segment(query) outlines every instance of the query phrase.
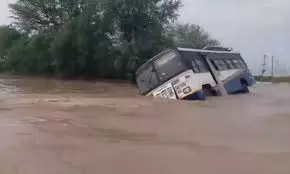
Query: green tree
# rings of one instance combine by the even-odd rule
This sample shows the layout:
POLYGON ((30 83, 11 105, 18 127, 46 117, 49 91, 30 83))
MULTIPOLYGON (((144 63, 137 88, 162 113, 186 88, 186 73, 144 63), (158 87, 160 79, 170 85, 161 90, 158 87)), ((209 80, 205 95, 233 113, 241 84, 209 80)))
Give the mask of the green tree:
POLYGON ((219 43, 210 37, 205 31, 198 26, 194 25, 179 25, 168 27, 178 18, 178 11, 181 5, 181 0, 64 0, 15 0, 10 6, 14 21, 12 25, 15 28, 0 28, 0 56, 5 57, 2 61, 3 68, 7 71, 24 74, 34 74, 53 75, 72 78, 79 77, 89 78, 93 77, 128 78, 132 79, 135 70, 144 62, 159 52, 168 47, 176 46, 201 48, 207 45, 215 45, 219 43))
POLYGON ((8 52, 8 48, 9 50, 16 41, 21 38, 21 34, 16 30, 15 29, 8 26, 0 26, 0 71, 3 71, 5 60, 6 62, 8 52))
POLYGON ((38 35, 39 36, 34 36, 30 38, 22 38, 18 40, 12 46, 12 47, 7 50, 7 58, 4 64, 4 69, 8 72, 17 74, 40 75, 53 75, 54 70, 52 62, 52 58, 49 51, 50 44, 52 39, 49 37, 38 35))
POLYGON ((156 44, 163 37, 164 33, 164 26, 169 23, 173 21, 177 18, 178 14, 177 12, 181 5, 181 0, 116 0, 107 0, 105 6, 106 11, 105 15, 112 20, 112 23, 115 24, 116 32, 121 40, 126 42, 125 44, 134 56, 139 54, 139 52, 146 51, 152 49, 156 44))
POLYGON ((113 63, 112 56, 110 55, 112 47, 111 45, 111 41, 106 32, 103 31, 103 27, 101 19, 95 16, 93 17, 90 15, 82 15, 64 25, 62 32, 58 33, 53 41, 51 50, 55 65, 58 76, 65 77, 92 77, 109 76, 111 73, 106 71, 113 69, 113 63))
POLYGON ((27 59, 26 55, 25 57, 26 51, 25 53, 25 48, 28 42, 28 39, 24 38, 22 38, 13 43, 12 47, 7 50, 7 58, 4 63, 4 68, 6 72, 15 73, 21 73, 26 74, 26 73, 28 70, 28 66, 29 62, 26 61, 27 59))
POLYGON ((57 31, 61 28, 64 22, 68 21, 79 15, 82 11, 85 5, 86 0, 16 0, 15 2, 9 5, 12 16, 14 20, 14 24, 17 28, 28 32, 29 33, 33 32, 36 33, 51 33, 57 31))
POLYGON ((204 48, 206 46, 216 46, 220 43, 216 40, 211 38, 209 34, 202 28, 198 25, 192 24, 175 24, 177 25, 172 25, 167 28, 167 36, 172 39, 177 47, 197 48, 198 49, 204 48))
POLYGON ((115 64, 119 73, 122 77, 130 75, 137 68, 140 63, 138 62, 143 62, 167 47, 172 45, 172 42, 165 36, 165 25, 177 19, 178 11, 181 5, 181 0, 112 0, 108 0, 103 3, 104 10, 104 17, 105 21, 110 21, 114 29, 113 38, 117 38, 116 48, 121 54, 116 60, 115 64))

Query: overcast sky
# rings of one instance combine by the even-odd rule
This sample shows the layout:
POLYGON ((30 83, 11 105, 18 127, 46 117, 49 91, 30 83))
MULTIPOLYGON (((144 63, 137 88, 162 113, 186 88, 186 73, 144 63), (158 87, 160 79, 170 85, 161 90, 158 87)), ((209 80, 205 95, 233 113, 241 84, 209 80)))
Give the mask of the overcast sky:
POLYGON ((0 0, 0 25, 5 24, 6 24, 10 21, 8 19, 9 15, 8 2, 8 1, 9 0, 0 0))
POLYGON ((283 69, 286 70, 290 68, 290 57, 289 53, 290 49, 290 0, 183 0, 183 7, 180 12, 181 14, 179 21, 185 22, 199 24, 211 34, 215 38, 221 41, 222 44, 226 46, 232 47, 236 50, 241 52, 253 71, 260 71, 264 53, 267 53, 276 56, 279 61, 279 65, 277 65, 277 73, 283 73, 283 69))
MULTIPOLYGON (((264 52, 276 56, 279 60, 279 64, 277 67, 277 73, 283 73, 283 70, 289 69, 288 71, 290 74, 290 57, 287 53, 288 49, 290 51, 290 0, 183 0, 183 7, 180 11, 180 16, 179 21, 185 23, 199 24, 215 38, 221 41, 222 44, 226 46, 232 47, 236 50, 241 52, 252 70, 256 72, 260 71, 264 52)), ((9 19, 8 0, 0 0, 0 24, 9 24, 9 19)))

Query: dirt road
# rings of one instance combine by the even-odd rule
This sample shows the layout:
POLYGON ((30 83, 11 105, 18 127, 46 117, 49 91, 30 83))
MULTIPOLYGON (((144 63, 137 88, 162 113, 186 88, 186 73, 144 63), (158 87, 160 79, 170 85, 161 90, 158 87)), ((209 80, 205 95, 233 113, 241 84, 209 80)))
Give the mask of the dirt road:
POLYGON ((290 84, 268 85, 257 84, 252 90, 250 95, 231 96, 222 98, 213 98, 205 102, 169 101, 140 97, 136 89, 129 85, 123 84, 68 82, 38 79, 4 78, 0 79, 0 173, 7 174, 151 174, 186 174, 190 173, 207 174, 290 174, 290 84))

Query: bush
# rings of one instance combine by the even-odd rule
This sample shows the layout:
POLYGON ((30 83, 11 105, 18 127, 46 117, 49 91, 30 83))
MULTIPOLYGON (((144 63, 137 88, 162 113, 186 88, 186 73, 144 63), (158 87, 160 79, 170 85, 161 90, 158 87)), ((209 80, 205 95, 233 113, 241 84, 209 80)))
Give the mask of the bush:
POLYGON ((30 38, 22 38, 18 40, 12 46, 7 52, 7 59, 4 64, 5 71, 11 72, 15 74, 39 75, 53 75, 54 71, 52 62, 52 58, 49 51, 49 47, 51 42, 51 38, 42 36, 34 36, 30 38))

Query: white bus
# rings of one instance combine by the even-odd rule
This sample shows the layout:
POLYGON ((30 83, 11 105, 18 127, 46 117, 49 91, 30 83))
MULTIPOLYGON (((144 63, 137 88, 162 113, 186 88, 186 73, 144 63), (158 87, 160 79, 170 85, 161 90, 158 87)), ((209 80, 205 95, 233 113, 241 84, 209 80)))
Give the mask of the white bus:
POLYGON ((240 92, 249 92, 248 86, 254 85, 255 81, 248 69, 246 64, 239 53, 235 53, 230 51, 199 50, 195 49, 178 48, 176 49, 168 49, 160 53, 140 67, 136 72, 136 78, 140 91, 144 95, 149 96, 160 97, 170 99, 176 99, 203 100, 210 95, 220 95, 220 92, 217 87, 219 82, 222 83, 228 94, 232 94, 240 92))

